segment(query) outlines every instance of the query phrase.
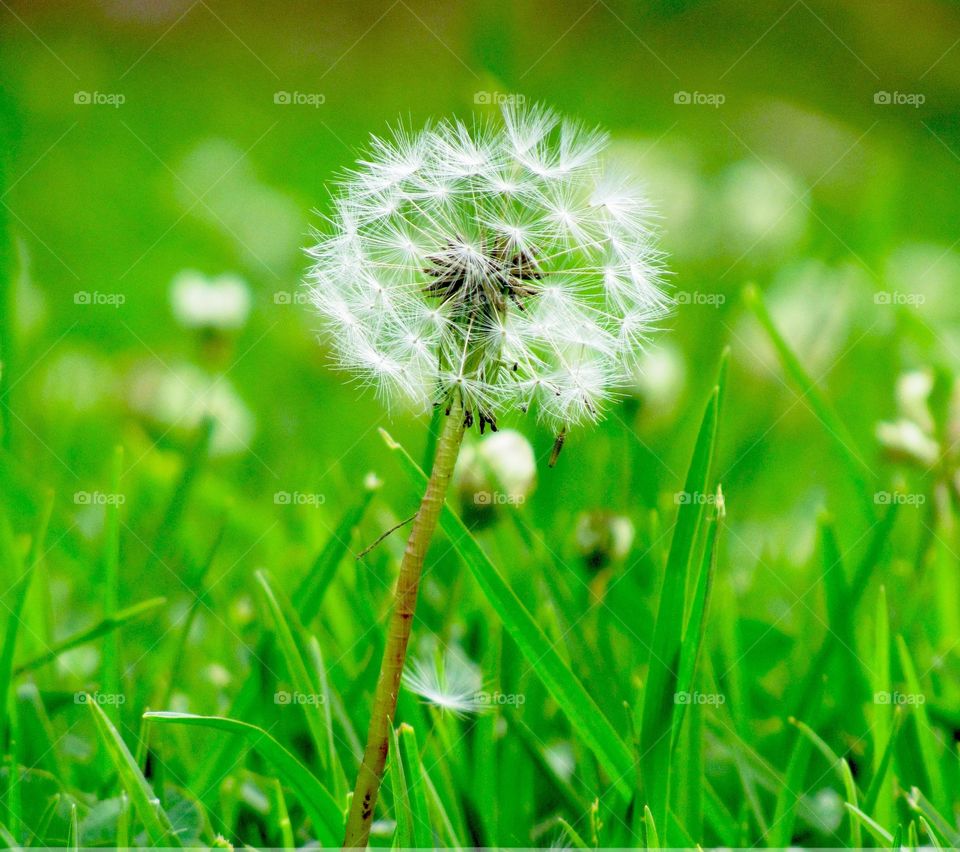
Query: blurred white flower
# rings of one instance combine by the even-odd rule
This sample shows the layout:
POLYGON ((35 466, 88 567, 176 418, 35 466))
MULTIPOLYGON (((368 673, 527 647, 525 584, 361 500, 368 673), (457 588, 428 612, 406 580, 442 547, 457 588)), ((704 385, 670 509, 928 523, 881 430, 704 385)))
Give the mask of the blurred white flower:
POLYGON ((438 651, 428 658, 415 659, 409 663, 402 676, 402 682, 407 689, 428 703, 459 717, 485 712, 490 706, 483 691, 482 675, 479 668, 455 646, 449 646, 443 654, 438 651))
POLYGON ((635 393, 643 402, 645 411, 656 420, 669 419, 674 412, 686 385, 686 364, 681 349, 671 342, 662 340, 648 346, 640 358, 635 373, 633 387, 635 393))
POLYGON ((142 367, 135 371, 129 386, 129 401, 134 410, 168 431, 183 433, 193 433, 207 416, 213 420, 210 452, 214 455, 231 455, 247 449, 251 442, 255 431, 255 418, 236 393, 228 379, 223 376, 211 376, 192 364, 179 363, 169 367, 153 364, 142 367))
POLYGON ((646 334, 667 310, 646 200, 629 175, 617 173, 600 157, 608 141, 603 133, 560 118, 546 108, 507 108, 500 124, 440 122, 417 134, 398 129, 391 138, 374 138, 366 156, 339 186, 331 228, 312 249, 311 293, 340 365, 374 387, 386 400, 409 399, 425 409, 433 402, 449 409, 462 402, 467 423, 493 426, 502 411, 535 409, 540 417, 559 429, 595 419, 614 391, 627 385, 646 334))
POLYGON ((635 533, 634 525, 628 517, 605 510, 592 510, 580 514, 577 518, 575 530, 576 545, 579 553, 590 567, 599 568, 611 563, 623 560, 629 553, 633 544, 635 533))
POLYGON ((901 418, 894 422, 879 422, 876 427, 876 438, 887 452, 896 458, 904 460, 918 462, 923 465, 932 465, 936 463, 940 450, 938 442, 929 435, 916 423, 910 419, 901 418))
MULTIPOLYGON (((778 273, 766 297, 767 304, 775 324, 807 369, 817 378, 830 368, 842 351, 854 325, 868 315, 863 306, 873 304, 873 288, 862 270, 851 264, 832 267, 812 258, 787 267, 778 273)), ((744 365, 762 375, 779 375, 781 371, 779 359, 768 337, 751 317, 744 317, 737 329, 736 339, 743 342, 749 356, 743 359, 744 365)))
POLYGON ((483 487, 499 488, 516 501, 526 498, 534 488, 537 475, 536 460, 532 446, 526 437, 516 430, 506 429, 485 437, 479 441, 464 446, 458 459, 455 478, 483 487), (494 481, 490 482, 491 474, 494 481))
POLYGON ((41 403, 55 413, 70 411, 79 414, 90 414, 117 398, 120 384, 117 374, 108 360, 99 355, 76 349, 69 349, 56 355, 46 368, 42 381, 41 403))
POLYGON ((807 224, 806 190, 793 174, 782 166, 749 160, 739 162, 727 168, 721 179, 721 198, 722 214, 720 218, 726 237, 725 244, 728 249, 737 253, 747 252, 744 261, 755 259, 761 254, 780 254, 789 247, 795 245, 805 232, 807 224))
POLYGON ((209 278, 194 270, 184 270, 176 276, 172 284, 171 295, 173 314, 182 325, 189 328, 205 328, 221 330, 237 330, 245 324, 251 308, 251 294, 248 286, 239 276, 227 274, 209 278))

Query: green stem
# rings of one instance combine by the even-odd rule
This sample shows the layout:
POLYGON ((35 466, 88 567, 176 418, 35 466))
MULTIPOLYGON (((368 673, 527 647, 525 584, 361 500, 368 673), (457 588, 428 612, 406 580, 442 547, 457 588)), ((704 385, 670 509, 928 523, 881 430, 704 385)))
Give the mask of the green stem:
POLYGON ((358 776, 347 822, 343 849, 366 848, 389 747, 389 732, 396 709, 397 700, 425 557, 437 525, 464 434, 464 418, 460 406, 456 406, 446 418, 439 438, 429 481, 410 534, 401 564, 395 592, 394 608, 389 623, 383 660, 375 694, 367 742, 358 776))

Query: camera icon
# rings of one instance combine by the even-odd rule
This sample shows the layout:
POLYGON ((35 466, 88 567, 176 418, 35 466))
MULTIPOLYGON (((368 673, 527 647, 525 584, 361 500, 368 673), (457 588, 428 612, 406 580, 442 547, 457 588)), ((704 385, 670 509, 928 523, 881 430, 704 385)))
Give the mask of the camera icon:
POLYGON ((292 303, 292 298, 290 292, 281 291, 274 294, 274 303, 278 305, 288 305, 292 303))
POLYGON ((274 93, 273 98, 274 103, 278 105, 288 105, 292 103, 292 96, 290 92, 284 91, 278 91, 274 93))
POLYGON ((86 291, 81 291, 74 294, 74 304, 81 305, 90 305, 92 302, 92 294, 86 291))
POLYGON ((688 705, 692 703, 692 698, 690 692, 679 692, 674 694, 674 700, 675 704, 682 705, 688 705))
POLYGON ((880 705, 887 705, 891 704, 891 693, 887 692, 877 692, 874 696, 874 703, 880 705))
POLYGON ((489 105, 493 103, 493 96, 491 92, 485 91, 475 92, 474 99, 474 103, 478 105, 489 105))
POLYGON ((274 496, 274 505, 290 505, 293 500, 293 495, 288 492, 277 492, 274 496))
POLYGON ((880 105, 888 105, 892 103, 892 96, 890 92, 884 91, 879 91, 874 94, 874 103, 880 105))
POLYGON ((286 691, 279 691, 274 694, 274 703, 278 705, 288 705, 292 703, 292 696, 290 692, 286 691))
POLYGON ((474 501, 475 505, 489 505, 493 502, 492 493, 485 491, 479 491, 474 494, 474 501))
POLYGON ((688 105, 692 103, 692 97, 690 93, 685 91, 679 91, 674 93, 673 99, 675 104, 682 105, 688 105))
POLYGON ((80 105, 88 105, 92 103, 92 96, 90 92, 82 91, 78 91, 74 93, 74 103, 80 105))

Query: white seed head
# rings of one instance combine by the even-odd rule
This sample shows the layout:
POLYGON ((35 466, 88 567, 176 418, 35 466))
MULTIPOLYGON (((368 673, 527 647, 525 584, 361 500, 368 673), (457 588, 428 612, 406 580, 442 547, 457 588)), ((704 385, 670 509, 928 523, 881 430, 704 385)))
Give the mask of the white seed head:
POLYGON ((367 153, 337 186, 329 229, 317 234, 307 283, 339 365, 375 388, 387 402, 404 399, 421 406, 463 404, 468 426, 477 415, 481 429, 506 411, 531 409, 557 429, 597 419, 607 400, 630 383, 645 337, 669 308, 645 197, 628 174, 621 174, 603 158, 607 137, 537 106, 527 109, 507 107, 499 123, 444 121, 416 133, 398 129, 390 138, 373 138, 367 153))

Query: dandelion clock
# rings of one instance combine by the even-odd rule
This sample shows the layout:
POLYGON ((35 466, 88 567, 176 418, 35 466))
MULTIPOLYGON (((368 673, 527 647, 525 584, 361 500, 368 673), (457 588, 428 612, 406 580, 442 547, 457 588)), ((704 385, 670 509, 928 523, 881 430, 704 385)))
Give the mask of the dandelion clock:
POLYGON ((372 140, 366 153, 336 186, 329 223, 316 237, 307 284, 337 366, 373 388, 387 406, 402 401, 424 410, 438 405, 446 415, 431 474, 402 562, 365 754, 352 802, 344 846, 366 845, 384 765, 422 567, 465 430, 493 430, 506 415, 530 413, 557 431, 556 454, 568 429, 597 420, 610 400, 633 381, 642 344, 668 307, 650 223, 650 207, 633 179, 605 161, 606 135, 541 107, 506 108, 498 122, 441 121, 415 133, 403 130, 372 140))

